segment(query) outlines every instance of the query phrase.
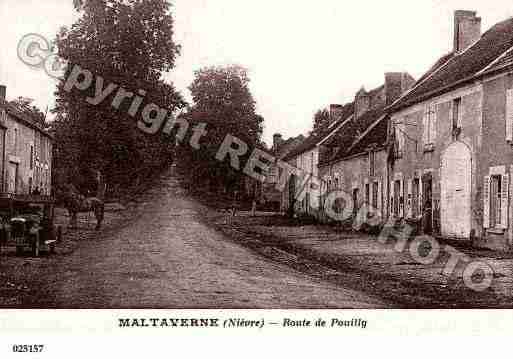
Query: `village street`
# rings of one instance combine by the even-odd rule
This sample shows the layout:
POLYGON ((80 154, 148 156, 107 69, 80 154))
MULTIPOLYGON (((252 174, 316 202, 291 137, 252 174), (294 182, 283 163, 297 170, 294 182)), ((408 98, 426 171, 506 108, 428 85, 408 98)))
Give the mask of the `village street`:
MULTIPOLYGON (((105 227, 99 232, 94 231, 94 221, 85 214, 80 215, 78 230, 67 230, 54 255, 15 257, 14 247, 4 248, 0 263, 0 307, 9 308, 320 308, 511 308, 513 258, 504 253, 461 247, 456 247, 471 258, 487 261, 494 270, 494 280, 491 288, 484 292, 476 292, 464 287, 460 265, 452 276, 443 275, 442 271, 448 259, 445 255, 431 265, 420 265, 405 253, 395 252, 393 241, 384 246, 372 236, 343 232, 332 226, 297 223, 281 216, 260 212, 255 217, 241 210, 233 217, 205 194, 193 197, 179 182, 177 175, 168 170, 151 188, 124 205, 109 204, 105 227)), ((69 219, 60 208, 58 224, 67 225, 69 219)))
POLYGON ((161 184, 146 194, 137 217, 116 230, 108 230, 99 237, 78 243, 77 248, 69 255, 50 260, 54 263, 43 271, 39 287, 29 300, 24 300, 23 307, 56 308, 389 308, 393 305, 368 295, 310 277, 282 264, 274 263, 231 241, 202 221, 202 212, 207 209, 185 196, 174 177, 168 177, 161 184))

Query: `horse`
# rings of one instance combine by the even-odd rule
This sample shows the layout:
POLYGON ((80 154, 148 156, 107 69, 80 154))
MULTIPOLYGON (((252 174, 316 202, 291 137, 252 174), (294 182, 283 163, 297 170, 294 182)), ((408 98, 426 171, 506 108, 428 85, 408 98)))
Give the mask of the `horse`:
POLYGON ((93 197, 86 197, 79 193, 79 192, 74 185, 70 183, 65 185, 62 194, 62 201, 70 216, 70 228, 77 228, 78 213, 93 212, 94 215, 97 221, 96 230, 100 230, 102 222, 104 218, 105 206, 104 202, 105 186, 100 173, 98 172, 97 176, 98 188, 97 196, 93 197))

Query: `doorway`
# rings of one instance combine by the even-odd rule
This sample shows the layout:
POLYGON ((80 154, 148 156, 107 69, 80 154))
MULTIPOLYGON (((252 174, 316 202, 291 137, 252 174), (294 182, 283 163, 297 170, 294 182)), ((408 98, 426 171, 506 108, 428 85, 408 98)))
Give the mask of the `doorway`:
POLYGON ((441 215, 441 230, 443 236, 470 239, 471 223, 471 154, 469 148, 461 142, 456 142, 447 148, 442 157, 441 180, 441 201, 440 205, 441 215))
POLYGON ((422 176, 423 201, 422 206, 422 227, 423 233, 431 235, 433 232, 433 207, 432 192, 433 182, 431 173, 428 173, 422 176))
POLYGON ((356 217, 357 214, 359 209, 358 201, 359 193, 359 189, 354 189, 353 192, 353 217, 356 217))
POLYGON ((18 193, 18 181, 19 183, 18 174, 18 164, 13 162, 9 162, 8 171, 8 181, 7 185, 8 193, 10 193, 14 194, 18 193))
POLYGON ((293 174, 292 174, 289 180, 288 206, 288 211, 289 215, 293 215, 295 211, 296 193, 296 179, 297 177, 293 174))

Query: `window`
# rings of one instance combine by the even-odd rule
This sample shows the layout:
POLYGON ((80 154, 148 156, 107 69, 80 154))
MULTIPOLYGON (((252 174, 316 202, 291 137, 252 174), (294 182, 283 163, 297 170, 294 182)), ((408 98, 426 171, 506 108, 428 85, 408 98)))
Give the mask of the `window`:
POLYGON ((458 98, 452 101, 452 136, 454 140, 458 140, 462 125, 461 116, 461 98, 458 98))
POLYGON ((506 114, 505 118, 506 124, 506 140, 512 144, 513 144, 513 89, 511 89, 507 91, 506 100, 506 114))
POLYGON ((375 175, 375 153, 374 151, 370 151, 369 154, 369 175, 372 177, 376 176, 375 175))
POLYGON ((372 197, 372 206, 377 209, 378 209, 379 188, 379 184, 378 182, 374 182, 373 184, 372 197))
POLYGON ((414 218, 418 217, 420 214, 420 180, 417 178, 413 180, 412 193, 412 214, 414 218))
POLYGON ((434 145, 436 138, 436 107, 434 104, 426 107, 425 113, 423 119, 423 137, 424 151, 433 151, 434 145))
POLYGON ((370 184, 366 183, 368 184, 365 184, 365 202, 366 204, 370 204, 370 184))
POLYGON ((335 189, 339 189, 339 178, 335 178, 335 189))
POLYGON ((14 130, 13 147, 13 152, 15 156, 17 154, 18 140, 18 130, 16 127, 14 130))
POLYGON ((484 206, 483 220, 485 228, 502 229, 508 229, 508 217, 509 195, 509 175, 499 174, 495 173, 490 176, 486 176, 483 190, 484 206))
POLYGON ((493 228, 498 228, 501 224, 501 184, 502 176, 496 175, 491 177, 491 195, 490 202, 491 208, 490 214, 491 224, 493 228))
POLYGON ((394 130, 394 134, 395 138, 394 145, 395 158, 400 158, 403 156, 404 148, 404 141, 405 137, 404 130, 404 125, 401 123, 399 123, 395 125, 394 130))
POLYGON ((394 199, 393 204, 394 202, 393 212, 396 217, 399 217, 400 211, 400 194, 401 184, 399 180, 396 180, 394 183, 394 199))
POLYGON ((34 166, 34 147, 32 144, 30 147, 30 169, 32 170, 34 166))
POLYGON ((42 134, 41 136, 41 161, 42 163, 46 163, 47 159, 47 155, 46 144, 47 144, 46 139, 42 134))
POLYGON ((456 98, 458 99, 453 100, 452 119, 453 125, 453 129, 457 128, 461 128, 461 98, 456 98))

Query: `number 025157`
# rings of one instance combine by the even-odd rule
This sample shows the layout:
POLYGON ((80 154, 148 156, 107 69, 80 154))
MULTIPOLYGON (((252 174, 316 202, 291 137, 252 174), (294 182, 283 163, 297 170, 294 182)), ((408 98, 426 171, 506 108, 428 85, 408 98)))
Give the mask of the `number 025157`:
POLYGON ((44 348, 44 345, 39 344, 37 345, 13 345, 12 347, 12 351, 16 353, 39 353, 43 352, 44 348))

